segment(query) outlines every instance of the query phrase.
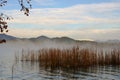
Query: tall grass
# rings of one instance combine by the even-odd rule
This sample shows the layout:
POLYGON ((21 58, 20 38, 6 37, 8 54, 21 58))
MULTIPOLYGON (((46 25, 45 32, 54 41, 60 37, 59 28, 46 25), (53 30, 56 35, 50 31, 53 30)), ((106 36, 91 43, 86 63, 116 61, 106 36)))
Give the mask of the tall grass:
POLYGON ((41 49, 38 51, 37 52, 33 51, 29 51, 27 52, 23 50, 22 52, 21 61, 28 61, 35 62, 39 62, 40 66, 42 67, 54 69, 56 68, 57 70, 57 68, 62 69, 77 69, 85 67, 96 66, 102 66, 111 65, 115 66, 116 65, 120 65, 120 50, 115 49, 110 51, 111 52, 103 52, 102 50, 98 52, 97 50, 83 49, 78 48, 80 47, 72 47, 74 48, 66 49, 59 49, 55 48, 51 49, 41 49))

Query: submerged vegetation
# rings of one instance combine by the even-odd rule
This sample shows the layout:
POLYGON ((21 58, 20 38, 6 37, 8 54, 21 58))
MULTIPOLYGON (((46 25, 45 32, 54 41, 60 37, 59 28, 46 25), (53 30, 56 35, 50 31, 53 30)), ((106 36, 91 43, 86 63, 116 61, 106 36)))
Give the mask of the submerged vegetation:
POLYGON ((72 69, 74 70, 86 67, 99 66, 115 66, 120 65, 120 50, 118 49, 114 49, 108 52, 94 50, 86 49, 81 49, 78 47, 72 47, 74 48, 66 49, 59 49, 55 48, 47 49, 39 49, 41 50, 34 52, 36 51, 27 51, 23 50, 20 58, 19 60, 19 56, 16 55, 16 60, 26 61, 35 62, 39 62, 40 67, 42 67, 52 69, 72 69))

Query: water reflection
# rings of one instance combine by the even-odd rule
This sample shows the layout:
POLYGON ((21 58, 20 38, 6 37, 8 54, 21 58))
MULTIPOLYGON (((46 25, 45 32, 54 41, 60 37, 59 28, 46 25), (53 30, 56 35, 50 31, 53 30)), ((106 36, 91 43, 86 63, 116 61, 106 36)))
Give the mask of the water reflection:
POLYGON ((13 61, 6 63, 4 63, 8 61, 2 62, 1 60, 0 65, 0 80, 119 80, 120 78, 120 66, 97 66, 85 68, 81 68, 78 70, 66 69, 68 70, 62 69, 54 69, 46 68, 42 66, 37 62, 21 61, 13 62, 15 61, 13 61), (12 67, 14 63, 13 74, 12 76, 12 67))
POLYGON ((44 68, 44 67, 39 65, 39 63, 35 62, 36 63, 30 62, 21 62, 22 65, 21 66, 23 71, 25 71, 22 73, 27 73, 25 72, 29 73, 28 75, 26 74, 27 75, 23 78, 26 80, 30 80, 28 79, 34 80, 38 80, 36 79, 43 80, 89 80, 87 79, 92 80, 99 80, 97 79, 102 80, 119 80, 120 78, 120 67, 118 66, 99 66, 84 68, 80 68, 80 69, 76 71, 77 70, 66 69, 68 70, 56 69, 44 68))

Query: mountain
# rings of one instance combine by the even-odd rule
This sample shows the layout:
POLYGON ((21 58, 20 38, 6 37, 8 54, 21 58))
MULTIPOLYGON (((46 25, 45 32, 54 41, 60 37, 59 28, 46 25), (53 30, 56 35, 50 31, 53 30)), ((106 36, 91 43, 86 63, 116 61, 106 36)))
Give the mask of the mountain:
POLYGON ((36 38, 30 38, 29 40, 36 42, 34 41, 38 42, 36 41, 43 42, 49 42, 47 41, 52 42, 56 42, 57 44, 57 42, 61 43, 65 43, 63 42, 68 43, 76 42, 77 41, 73 39, 68 37, 59 37, 51 38, 44 36, 40 36, 36 38))
POLYGON ((40 36, 35 39, 39 40, 50 40, 50 38, 45 36, 40 36))
POLYGON ((52 41, 59 42, 61 42, 72 43, 77 41, 73 39, 68 37, 55 37, 57 38, 52 38, 52 41))
POLYGON ((34 41, 32 42, 38 41, 42 42, 52 40, 48 37, 44 36, 38 36, 40 37, 33 38, 29 38, 29 40, 34 41))
POLYGON ((77 41, 73 39, 68 37, 59 37, 51 38, 44 36, 39 36, 35 38, 19 38, 12 36, 4 34, 0 34, 0 39, 11 40, 19 40, 26 41, 39 42, 46 42, 47 41, 56 42, 65 43, 63 42, 68 43, 72 43, 77 41))
POLYGON ((0 34, 0 39, 10 40, 14 40, 18 38, 8 35, 4 34, 0 34))
POLYGON ((115 40, 117 39, 113 40, 101 41, 96 41, 82 40, 75 40, 71 38, 67 37, 57 37, 51 38, 41 35, 43 36, 39 36, 34 38, 19 38, 9 35, 4 34, 0 34, 0 41, 1 39, 10 40, 17 40, 15 41, 19 40, 22 41, 20 40, 25 41, 29 41, 36 42, 34 41, 39 42, 44 42, 48 41, 57 42, 64 43, 62 42, 69 43, 76 43, 74 42, 83 43, 93 43, 95 42, 102 43, 100 42, 105 43, 120 43, 120 40, 115 40))
POLYGON ((35 38, 19 38, 9 35, 4 34, 0 34, 0 41, 1 39, 10 40, 17 40, 15 41, 19 40, 26 41, 38 42, 36 41, 43 42, 50 41, 54 42, 58 43, 56 42, 65 43, 77 43, 75 42, 80 43, 96 43, 94 42, 102 43, 100 42, 105 43, 120 43, 120 40, 114 40, 100 41, 96 41, 82 40, 75 40, 71 38, 67 37, 57 37, 51 38, 44 36, 39 36, 35 38))

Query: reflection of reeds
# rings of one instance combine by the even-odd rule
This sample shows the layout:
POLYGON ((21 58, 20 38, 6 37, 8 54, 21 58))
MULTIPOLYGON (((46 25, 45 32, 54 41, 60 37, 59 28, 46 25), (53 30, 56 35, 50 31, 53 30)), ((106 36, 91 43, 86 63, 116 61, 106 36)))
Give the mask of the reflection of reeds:
POLYGON ((36 61, 40 63, 40 66, 47 68, 51 68, 52 70, 52 68, 69 69, 67 68, 74 69, 78 69, 82 67, 98 66, 109 65, 120 65, 120 50, 117 50, 115 49, 110 52, 106 52, 100 51, 99 52, 96 50, 83 49, 79 49, 79 47, 74 47, 70 49, 62 49, 64 50, 58 49, 41 49, 36 53, 33 51, 28 51, 28 53, 27 53, 24 51, 22 51, 21 61, 30 61, 34 62, 36 61))

